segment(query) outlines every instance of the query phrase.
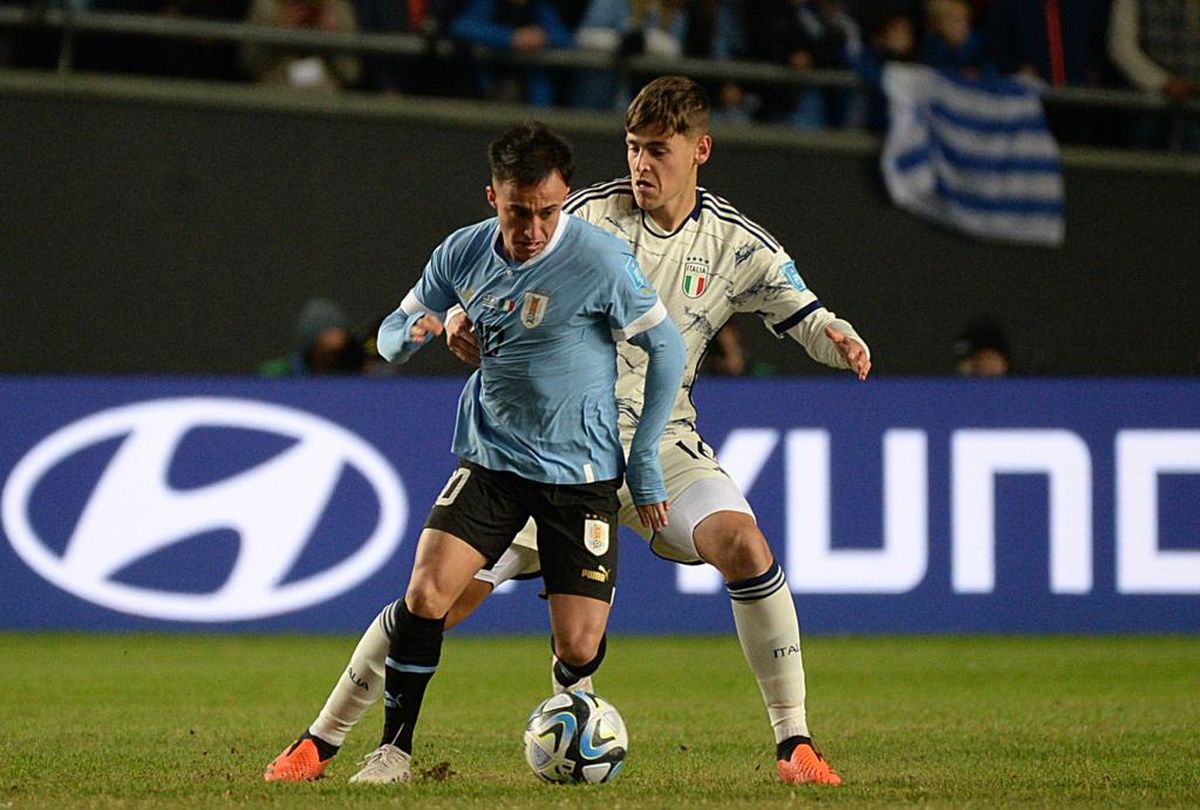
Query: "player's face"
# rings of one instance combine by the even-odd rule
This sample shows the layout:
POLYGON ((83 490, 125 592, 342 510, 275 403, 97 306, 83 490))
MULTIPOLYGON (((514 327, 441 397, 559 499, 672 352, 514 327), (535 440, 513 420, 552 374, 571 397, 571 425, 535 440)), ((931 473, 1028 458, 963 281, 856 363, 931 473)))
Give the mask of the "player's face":
POLYGON ((519 262, 527 261, 545 249, 557 226, 569 188, 559 173, 555 171, 536 185, 521 185, 512 180, 494 182, 486 188, 488 202, 497 212, 503 247, 508 257, 519 262))
POLYGON ((711 138, 707 133, 692 137, 679 133, 668 134, 663 129, 645 130, 626 134, 627 157, 635 200, 640 208, 653 214, 665 207, 677 215, 685 215, 693 209, 698 167, 707 161, 711 151, 711 138))

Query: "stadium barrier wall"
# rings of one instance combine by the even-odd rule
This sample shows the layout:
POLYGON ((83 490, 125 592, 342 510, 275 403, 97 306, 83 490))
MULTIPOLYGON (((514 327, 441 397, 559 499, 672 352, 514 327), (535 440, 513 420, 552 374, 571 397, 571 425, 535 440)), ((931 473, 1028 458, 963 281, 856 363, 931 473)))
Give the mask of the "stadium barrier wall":
MULTIPOLYGON (((1062 632, 1200 632, 1200 390, 1199 380, 881 380, 875 381, 703 381, 695 392, 704 431, 731 476, 743 487, 783 564, 807 633, 1062 632)), ((357 631, 402 590, 424 516, 454 467, 449 445, 459 384, 451 380, 265 380, 222 378, 0 378, 0 527, 0 628, 13 629, 312 632, 357 631)), ((733 626, 727 599, 711 568, 667 564, 622 529, 620 576, 612 624, 618 633, 724 632, 733 626)), ((497 593, 461 633, 544 632, 548 623, 536 580, 497 593)))
MULTIPOLYGON (((310 295, 330 296, 362 322, 389 312, 414 282, 433 248, 449 231, 492 214, 484 199, 486 143, 503 128, 534 111, 520 107, 348 96, 327 99, 255 88, 93 77, 15 76, 0 70, 0 211, 0 320, 5 326, 0 373, 244 373, 289 350, 297 316, 310 295)), ((859 135, 729 127, 716 130, 713 156, 700 180, 773 233, 794 257, 804 278, 829 307, 853 322, 874 347, 879 374, 941 374, 953 369, 952 343, 967 320, 989 312, 1008 328, 1018 366, 1031 373, 1102 375, 1193 373, 1200 344, 1200 230, 1200 158, 1064 152, 1066 243, 1060 250, 990 244, 941 230, 892 207, 879 178, 877 140, 859 135)), ((577 187, 625 174, 620 115, 545 111, 545 117, 569 133, 577 152, 577 187)), ((778 341, 754 322, 741 330, 751 356, 783 373, 821 372, 789 341, 778 341)), ((461 373, 446 352, 430 352, 414 361, 411 374, 461 373)))

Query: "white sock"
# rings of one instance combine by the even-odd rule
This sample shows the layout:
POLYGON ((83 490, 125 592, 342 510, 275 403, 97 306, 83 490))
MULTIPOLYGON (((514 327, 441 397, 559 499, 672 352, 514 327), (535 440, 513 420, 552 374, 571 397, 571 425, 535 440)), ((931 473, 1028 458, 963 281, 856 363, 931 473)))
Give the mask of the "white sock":
POLYGON ((318 717, 308 729, 311 734, 333 745, 342 746, 347 734, 373 704, 382 696, 385 676, 385 661, 388 650, 392 608, 389 603, 371 623, 356 646, 348 665, 339 678, 318 717))
POLYGON ((782 570, 776 562, 768 571, 756 577, 727 584, 738 635, 745 657, 758 681, 773 729, 776 744, 795 735, 809 736, 805 707, 805 683, 800 643, 799 626, 794 603, 782 570))

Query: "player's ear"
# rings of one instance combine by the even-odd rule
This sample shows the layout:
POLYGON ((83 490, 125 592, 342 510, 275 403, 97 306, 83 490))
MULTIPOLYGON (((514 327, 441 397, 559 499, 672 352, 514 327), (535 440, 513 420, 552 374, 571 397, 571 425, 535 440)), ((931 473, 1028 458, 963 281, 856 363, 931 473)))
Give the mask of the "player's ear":
POLYGON ((485 187, 485 195, 489 206, 495 209, 496 207, 496 195, 493 187, 490 184, 485 187))
POLYGON ((706 133, 698 138, 695 145, 693 157, 694 161, 697 166, 702 165, 707 162, 711 155, 712 147, 712 140, 710 134, 706 133))

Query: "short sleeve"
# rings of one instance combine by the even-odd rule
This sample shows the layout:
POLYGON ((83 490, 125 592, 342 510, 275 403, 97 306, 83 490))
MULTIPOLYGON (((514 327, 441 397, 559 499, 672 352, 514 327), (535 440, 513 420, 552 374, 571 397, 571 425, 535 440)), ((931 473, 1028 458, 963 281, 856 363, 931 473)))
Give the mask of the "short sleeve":
POLYGON ((443 242, 433 251, 416 285, 404 300, 404 309, 411 312, 420 309, 440 315, 458 302, 455 286, 453 282, 453 250, 447 242, 443 242))
POLYGON ((610 300, 606 309, 614 340, 625 341, 655 326, 667 317, 667 313, 656 292, 642 271, 636 258, 631 252, 614 253, 610 268, 610 300))
POLYGON ((776 252, 758 251, 751 261, 757 262, 749 285, 734 298, 738 311, 758 314, 776 335, 782 335, 809 315, 823 306, 813 291, 809 289, 792 258, 781 250, 776 252))

